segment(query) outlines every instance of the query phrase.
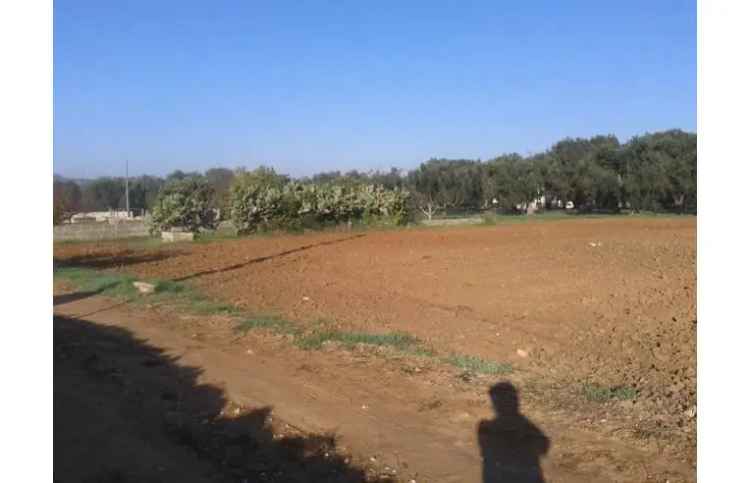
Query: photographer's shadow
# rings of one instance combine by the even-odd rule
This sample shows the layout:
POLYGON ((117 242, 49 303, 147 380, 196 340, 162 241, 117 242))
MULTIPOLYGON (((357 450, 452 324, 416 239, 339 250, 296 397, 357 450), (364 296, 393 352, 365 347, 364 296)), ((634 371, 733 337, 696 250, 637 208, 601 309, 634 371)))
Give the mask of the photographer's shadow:
POLYGON ((478 427, 478 436, 483 464, 483 483, 545 483, 540 463, 540 458, 549 451, 550 441, 540 429, 519 412, 519 401, 517 391, 510 382, 501 382, 492 387, 489 393, 495 412, 495 419, 481 421, 478 427))

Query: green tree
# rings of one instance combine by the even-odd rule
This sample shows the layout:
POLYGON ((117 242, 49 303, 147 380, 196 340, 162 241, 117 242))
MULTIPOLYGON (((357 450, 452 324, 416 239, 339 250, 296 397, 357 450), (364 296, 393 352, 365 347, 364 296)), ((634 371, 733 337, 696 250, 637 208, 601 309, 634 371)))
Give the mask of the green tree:
POLYGON ((230 188, 235 176, 234 171, 224 168, 213 168, 206 171, 204 176, 207 181, 212 187, 214 191, 214 195, 211 202, 212 207, 219 210, 221 219, 228 219, 229 216, 230 188))
POLYGON ((230 217, 238 233, 247 233, 277 225, 281 226, 288 223, 299 215, 301 200, 296 191, 304 188, 296 184, 290 185, 289 176, 277 174, 272 168, 261 166, 252 171, 238 170, 230 187, 230 217))
POLYGON ((178 169, 167 175, 165 181, 167 182, 178 181, 183 180, 189 178, 200 178, 201 174, 197 172, 184 172, 178 169))
POLYGON ((133 212, 137 213, 146 210, 150 211, 153 207, 159 192, 166 182, 162 178, 150 176, 141 176, 130 180, 129 184, 130 194, 130 207, 133 212))
POLYGON ((216 219, 210 203, 213 196, 213 189, 204 179, 196 177, 189 177, 179 180, 174 180, 167 183, 158 194, 152 211, 151 222, 152 232, 165 231, 174 228, 182 228, 195 233, 202 228, 214 228, 216 219))
POLYGON ((404 189, 406 186, 406 182, 405 178, 402 174, 401 170, 395 167, 391 167, 390 171, 386 172, 381 172, 377 171, 368 176, 368 183, 382 186, 387 190, 404 189))
POLYGON ((125 183, 123 178, 102 177, 92 181, 84 187, 82 195, 82 204, 85 211, 97 211, 114 210, 124 206, 125 188, 125 183))
POLYGON ((55 225, 60 223, 80 210, 81 205, 82 195, 80 188, 74 181, 53 181, 53 222, 55 225))
POLYGON ((697 135, 677 130, 663 132, 634 137, 623 149, 623 175, 624 191, 628 204, 635 210, 672 210, 687 211, 694 205, 697 194, 697 135))
POLYGON ((430 220, 436 213, 452 208, 460 208, 479 209, 482 204, 483 193, 482 172, 481 163, 477 161, 465 160, 431 159, 408 174, 408 187, 414 193, 416 204, 419 210, 430 220))
POLYGON ((548 203, 558 201, 564 204, 569 201, 581 208, 594 208, 603 203, 609 207, 616 207, 620 197, 620 190, 617 186, 621 184, 621 161, 619 140, 613 135, 599 136, 588 138, 566 138, 556 143, 545 153, 534 157, 535 169, 542 183, 542 190, 548 203))
POLYGON ((497 200, 499 207, 507 211, 525 210, 526 206, 540 195, 541 181, 532 160, 524 158, 517 153, 504 155, 489 161, 485 165, 486 178, 485 187, 485 197, 497 200))

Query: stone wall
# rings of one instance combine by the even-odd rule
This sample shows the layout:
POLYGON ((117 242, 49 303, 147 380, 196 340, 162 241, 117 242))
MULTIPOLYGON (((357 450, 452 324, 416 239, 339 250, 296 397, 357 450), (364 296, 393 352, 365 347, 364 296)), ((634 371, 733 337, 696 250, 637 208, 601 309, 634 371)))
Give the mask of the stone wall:
POLYGON ((144 237, 149 236, 149 232, 148 227, 143 220, 137 220, 133 221, 105 222, 84 223, 66 224, 55 226, 53 237, 54 241, 90 241, 139 237, 144 237))
POLYGON ((479 217, 468 217, 466 218, 452 218, 444 219, 422 220, 421 224, 428 226, 443 226, 464 225, 468 225, 479 224, 483 223, 483 219, 479 217))

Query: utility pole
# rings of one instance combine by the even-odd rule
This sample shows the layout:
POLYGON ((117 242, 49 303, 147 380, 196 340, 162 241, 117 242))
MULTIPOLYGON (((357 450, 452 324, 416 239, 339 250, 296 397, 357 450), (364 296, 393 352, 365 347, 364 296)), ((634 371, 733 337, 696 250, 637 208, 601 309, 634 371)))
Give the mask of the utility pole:
POLYGON ((126 218, 130 218, 129 194, 129 182, 128 165, 128 161, 126 158, 126 167, 125 186, 125 190, 126 212, 126 218))

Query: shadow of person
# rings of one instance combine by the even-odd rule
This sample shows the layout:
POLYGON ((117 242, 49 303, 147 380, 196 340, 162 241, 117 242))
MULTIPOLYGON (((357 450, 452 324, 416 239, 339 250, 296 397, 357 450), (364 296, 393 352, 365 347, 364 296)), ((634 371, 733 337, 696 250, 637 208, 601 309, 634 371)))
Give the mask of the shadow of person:
POLYGON ((481 421, 478 426, 478 437, 483 463, 483 483, 545 483, 540 463, 540 458, 548 452, 550 441, 540 429, 519 412, 519 401, 516 388, 510 382, 502 382, 493 386, 488 392, 495 411, 495 419, 481 421))

